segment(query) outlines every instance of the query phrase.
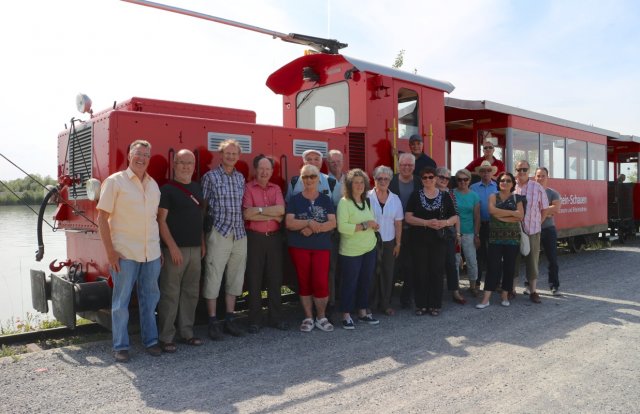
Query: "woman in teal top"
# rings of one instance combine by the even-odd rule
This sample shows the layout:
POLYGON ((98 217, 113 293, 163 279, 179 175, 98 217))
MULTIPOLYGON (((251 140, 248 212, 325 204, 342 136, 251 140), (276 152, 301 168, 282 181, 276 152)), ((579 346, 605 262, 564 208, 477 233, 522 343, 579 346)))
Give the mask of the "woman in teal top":
POLYGON ((339 263, 341 278, 341 286, 340 309, 343 313, 343 328, 351 330, 356 328, 350 314, 357 309, 359 321, 374 325, 380 322, 367 312, 369 289, 376 264, 376 240, 375 232, 379 227, 375 220, 369 201, 366 196, 369 185, 369 179, 366 173, 360 169, 353 169, 346 174, 343 186, 343 197, 339 202, 337 212, 338 230, 340 234, 339 263))

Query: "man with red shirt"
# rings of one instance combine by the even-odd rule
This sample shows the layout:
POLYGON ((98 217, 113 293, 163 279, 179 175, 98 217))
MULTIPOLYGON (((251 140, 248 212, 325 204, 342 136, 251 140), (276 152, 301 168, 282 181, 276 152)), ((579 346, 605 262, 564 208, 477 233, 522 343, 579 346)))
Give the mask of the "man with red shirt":
POLYGON ((254 158, 253 163, 255 170, 255 179, 246 184, 243 200, 243 213, 246 225, 248 240, 246 282, 248 287, 249 319, 248 333, 259 333, 261 320, 261 288, 265 277, 268 291, 268 303, 269 325, 281 330, 285 330, 289 328, 287 323, 281 320, 282 251, 282 236, 279 229, 285 213, 284 200, 280 187, 268 181, 273 175, 274 164, 273 160, 261 154, 254 158))

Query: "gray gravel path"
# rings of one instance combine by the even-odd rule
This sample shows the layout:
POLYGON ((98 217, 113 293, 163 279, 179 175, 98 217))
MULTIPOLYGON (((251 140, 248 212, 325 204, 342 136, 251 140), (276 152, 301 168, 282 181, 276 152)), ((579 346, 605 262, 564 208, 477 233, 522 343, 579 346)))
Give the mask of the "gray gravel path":
MULTIPOLYGON (((380 316, 380 326, 358 326, 354 332, 337 329, 334 333, 263 330, 257 335, 238 339, 229 337, 220 343, 208 342, 201 348, 179 347, 178 353, 155 358, 145 354, 139 345, 139 337, 133 337, 132 361, 127 364, 113 364, 108 341, 27 354, 16 361, 11 358, 0 359, 0 413, 101 412, 207 412, 226 413, 307 412, 312 413, 363 412, 405 413, 409 412, 592 413, 611 412, 640 413, 640 345, 640 270, 640 244, 560 256, 563 297, 543 296, 541 305, 534 305, 520 294, 509 309, 501 307, 495 297, 491 306, 483 311, 446 302, 441 317, 417 317, 408 311, 399 311, 395 317, 380 316)), ((294 309, 289 314, 290 322, 297 327, 301 313, 294 309)))

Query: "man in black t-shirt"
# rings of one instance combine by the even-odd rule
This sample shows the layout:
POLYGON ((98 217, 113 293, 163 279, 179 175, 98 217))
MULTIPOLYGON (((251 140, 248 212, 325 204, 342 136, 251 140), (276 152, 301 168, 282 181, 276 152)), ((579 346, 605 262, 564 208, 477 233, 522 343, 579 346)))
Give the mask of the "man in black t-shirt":
POLYGON ((201 261, 206 251, 203 232, 203 211, 204 203, 199 183, 190 181, 195 168, 195 156, 191 151, 182 149, 174 156, 174 180, 170 181, 161 188, 161 197, 158 212, 158 220, 164 260, 159 282, 161 294, 158 308, 159 341, 161 349, 165 352, 176 352, 174 340, 177 325, 180 337, 188 345, 198 346, 203 344, 202 339, 193 336, 193 328, 196 306, 198 301, 201 270, 201 261))

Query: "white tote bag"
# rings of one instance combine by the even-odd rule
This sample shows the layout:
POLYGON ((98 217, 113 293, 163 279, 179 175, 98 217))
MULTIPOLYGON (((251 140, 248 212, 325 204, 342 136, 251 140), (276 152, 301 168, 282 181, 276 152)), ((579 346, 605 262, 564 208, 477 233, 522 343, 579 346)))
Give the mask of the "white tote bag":
POLYGON ((530 243, 528 235, 524 232, 524 231, 522 223, 519 223, 520 231, 520 251, 521 255, 526 256, 530 253, 530 243))

